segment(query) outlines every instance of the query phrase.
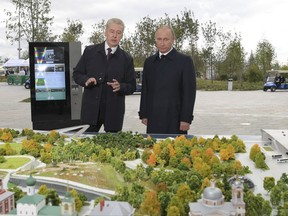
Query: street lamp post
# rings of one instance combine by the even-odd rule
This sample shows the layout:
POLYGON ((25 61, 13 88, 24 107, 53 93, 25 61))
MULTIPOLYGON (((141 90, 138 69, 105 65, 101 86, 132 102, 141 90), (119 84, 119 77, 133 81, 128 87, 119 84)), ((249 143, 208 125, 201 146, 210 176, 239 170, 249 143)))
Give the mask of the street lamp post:
POLYGON ((210 76, 212 83, 213 81, 213 67, 212 69, 213 58, 212 60, 213 55, 212 50, 213 52, 213 47, 209 47, 208 49, 210 60, 209 58, 210 62, 210 74, 211 78, 210 76))
POLYGON ((18 49, 17 47, 18 53, 18 59, 20 59, 21 55, 21 49, 22 51, 21 44, 21 31, 20 16, 20 7, 21 9, 20 0, 19 2, 19 6, 18 11, 19 9, 18 16, 18 49))

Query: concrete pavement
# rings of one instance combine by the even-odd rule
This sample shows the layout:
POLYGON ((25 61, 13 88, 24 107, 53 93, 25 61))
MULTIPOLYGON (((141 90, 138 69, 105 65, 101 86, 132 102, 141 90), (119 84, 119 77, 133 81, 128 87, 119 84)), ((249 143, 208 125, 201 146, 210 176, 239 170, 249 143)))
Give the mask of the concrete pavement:
MULTIPOLYGON (((194 120, 188 133, 189 135, 246 135, 261 136, 261 129, 287 129, 288 125, 288 91, 265 92, 260 90, 258 91, 197 91, 197 95, 194 113, 194 120)), ((31 108, 30 103, 20 101, 30 97, 30 91, 19 85, 10 85, 2 82, 0 85, 0 128, 14 128, 18 129, 27 128, 32 128, 31 113, 31 108)), ((138 117, 138 112, 140 100, 140 93, 126 97, 126 110, 123 131, 130 131, 142 133, 146 133, 146 128, 140 121, 138 117)))

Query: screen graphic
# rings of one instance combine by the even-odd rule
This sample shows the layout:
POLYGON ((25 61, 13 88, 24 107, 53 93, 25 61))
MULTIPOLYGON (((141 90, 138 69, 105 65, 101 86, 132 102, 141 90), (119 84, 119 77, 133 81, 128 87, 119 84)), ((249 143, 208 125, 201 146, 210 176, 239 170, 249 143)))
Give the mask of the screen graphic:
POLYGON ((66 100, 65 72, 65 64, 64 47, 34 47, 34 55, 35 77, 35 85, 36 101, 59 100, 66 100))

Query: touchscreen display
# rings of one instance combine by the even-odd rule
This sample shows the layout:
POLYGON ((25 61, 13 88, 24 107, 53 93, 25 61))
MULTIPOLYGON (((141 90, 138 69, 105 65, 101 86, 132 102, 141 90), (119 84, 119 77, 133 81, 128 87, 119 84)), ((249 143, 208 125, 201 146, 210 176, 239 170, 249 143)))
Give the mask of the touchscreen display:
POLYGON ((66 100, 65 72, 65 62, 64 47, 34 47, 34 57, 35 79, 35 91, 36 101, 59 100, 66 100))

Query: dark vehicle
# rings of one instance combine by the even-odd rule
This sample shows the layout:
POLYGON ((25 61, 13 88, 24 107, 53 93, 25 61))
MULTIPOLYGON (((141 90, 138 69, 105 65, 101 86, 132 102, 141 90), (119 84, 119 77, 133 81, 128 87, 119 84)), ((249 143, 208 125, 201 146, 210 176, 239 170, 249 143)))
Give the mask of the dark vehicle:
POLYGON ((142 86, 142 76, 143 68, 141 67, 135 67, 135 71, 136 75, 135 74, 136 78, 136 92, 141 92, 142 86))
POLYGON ((267 71, 267 76, 266 81, 263 87, 263 91, 271 90, 271 92, 275 92, 277 88, 279 90, 284 90, 288 89, 288 70, 270 70, 272 71, 267 71))
POLYGON ((30 89, 30 78, 29 78, 25 81, 24 85, 25 89, 30 89))

